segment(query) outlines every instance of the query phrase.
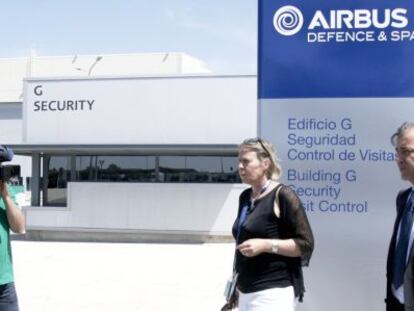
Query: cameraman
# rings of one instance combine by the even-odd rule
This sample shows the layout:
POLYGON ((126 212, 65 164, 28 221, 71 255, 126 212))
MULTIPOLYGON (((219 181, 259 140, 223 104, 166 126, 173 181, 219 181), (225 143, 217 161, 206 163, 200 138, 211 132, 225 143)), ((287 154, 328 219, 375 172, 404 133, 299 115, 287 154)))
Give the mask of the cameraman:
POLYGON ((17 296, 14 284, 11 249, 10 238, 10 230, 20 234, 25 233, 25 219, 21 210, 17 207, 15 202, 14 193, 8 189, 6 182, 0 180, 0 311, 19 311, 17 296))

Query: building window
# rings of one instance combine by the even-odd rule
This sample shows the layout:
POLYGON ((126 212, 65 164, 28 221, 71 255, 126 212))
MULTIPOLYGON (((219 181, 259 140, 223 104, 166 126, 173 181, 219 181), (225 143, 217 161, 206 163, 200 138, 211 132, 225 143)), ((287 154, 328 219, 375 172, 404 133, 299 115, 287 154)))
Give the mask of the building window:
POLYGON ((104 182, 159 182, 182 183, 241 183, 238 173, 238 158, 234 156, 156 156, 152 155, 144 156, 106 156, 102 155, 76 156, 65 156, 43 155, 43 175, 42 188, 43 206, 65 206, 67 202, 67 181, 104 182))
POLYGON ((97 181, 120 182, 150 182, 154 181, 155 171, 155 156, 76 156, 76 180, 81 181, 97 181))
POLYGON ((159 181, 164 182, 184 182, 207 183, 239 183, 240 181, 237 170, 238 164, 237 157, 204 156, 203 156, 159 156, 159 181))
POLYGON ((43 200, 43 205, 48 206, 59 206, 66 205, 66 201, 67 195, 66 193, 67 183, 71 178, 71 174, 70 157, 66 156, 45 156, 43 162, 44 167, 43 176, 42 186, 43 200))

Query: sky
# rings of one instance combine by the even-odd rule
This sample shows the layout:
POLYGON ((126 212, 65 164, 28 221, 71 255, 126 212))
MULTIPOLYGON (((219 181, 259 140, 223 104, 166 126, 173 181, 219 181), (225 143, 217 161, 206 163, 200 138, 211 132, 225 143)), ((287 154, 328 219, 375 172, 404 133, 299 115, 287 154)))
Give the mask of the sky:
POLYGON ((0 58, 25 57, 31 55, 42 56, 116 54, 162 52, 183 52, 203 60, 208 68, 216 73, 256 74, 257 67, 257 0, 99 0, 16 0, 12 1, 0 0, 0 39, 1 45, 0 58))

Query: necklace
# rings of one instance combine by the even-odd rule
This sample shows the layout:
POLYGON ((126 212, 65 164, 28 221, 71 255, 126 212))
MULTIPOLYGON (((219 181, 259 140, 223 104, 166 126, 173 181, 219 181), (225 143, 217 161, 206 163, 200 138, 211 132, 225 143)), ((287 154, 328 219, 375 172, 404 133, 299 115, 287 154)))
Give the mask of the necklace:
POLYGON ((253 193, 253 188, 252 190, 250 202, 251 201, 249 212, 252 212, 255 207, 255 202, 260 196, 261 195, 265 192, 270 184, 270 182, 272 181, 268 180, 267 181, 263 187, 261 189, 258 195, 253 197, 252 195, 253 193))

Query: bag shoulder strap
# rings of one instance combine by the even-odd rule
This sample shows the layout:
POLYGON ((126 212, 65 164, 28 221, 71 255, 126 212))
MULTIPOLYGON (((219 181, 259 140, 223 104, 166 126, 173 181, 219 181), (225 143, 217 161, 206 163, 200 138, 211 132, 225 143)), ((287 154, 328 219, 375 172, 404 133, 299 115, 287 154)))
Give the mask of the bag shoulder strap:
POLYGON ((279 205, 280 200, 279 197, 279 193, 283 185, 281 183, 276 186, 276 191, 275 195, 273 211, 274 209, 275 213, 277 209, 279 212, 279 216, 276 212, 276 215, 279 219, 281 215, 280 203, 279 205))

